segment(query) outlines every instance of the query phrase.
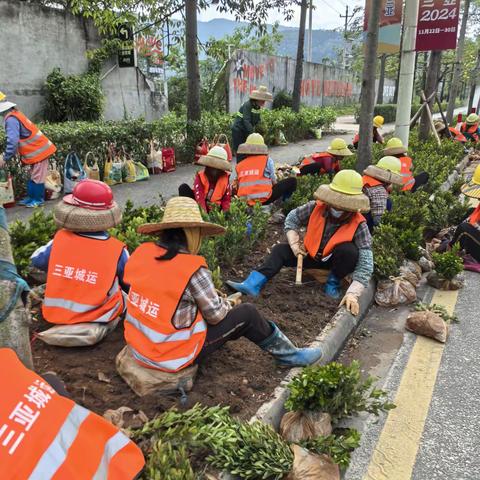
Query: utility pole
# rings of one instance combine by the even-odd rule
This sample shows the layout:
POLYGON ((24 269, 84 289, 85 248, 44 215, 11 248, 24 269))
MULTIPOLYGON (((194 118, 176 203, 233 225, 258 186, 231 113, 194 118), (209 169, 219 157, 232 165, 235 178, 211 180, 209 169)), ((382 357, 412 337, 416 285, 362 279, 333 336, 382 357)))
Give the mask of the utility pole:
POLYGON ((400 138, 405 146, 408 146, 413 87, 415 60, 415 47, 419 0, 408 0, 406 3, 404 21, 404 31, 401 55, 401 62, 398 93, 396 119, 396 126, 395 133, 396 137, 400 138))
POLYGON ((475 95, 477 80, 479 78, 480 66, 480 48, 477 53, 477 58, 476 65, 470 76, 470 90, 468 106, 467 113, 471 113, 472 109, 475 95))
POLYGON ((350 21, 354 16, 353 12, 350 16, 349 13, 349 7, 350 6, 346 5, 346 11, 345 15, 339 15, 341 19, 345 18, 344 33, 345 45, 343 51, 343 68, 346 69, 346 61, 347 41, 347 37, 348 25, 350 21))
POLYGON ((309 5, 309 24, 307 42, 307 60, 308 62, 312 62, 312 53, 313 39, 312 34, 313 36, 312 28, 313 6, 313 0, 310 0, 309 5))
POLYGON ((298 37, 297 52, 294 82, 292 97, 292 110, 299 113, 301 100, 301 89, 303 74, 304 46, 306 23, 306 16, 308 7, 307 0, 302 0, 301 5, 300 25, 298 37))

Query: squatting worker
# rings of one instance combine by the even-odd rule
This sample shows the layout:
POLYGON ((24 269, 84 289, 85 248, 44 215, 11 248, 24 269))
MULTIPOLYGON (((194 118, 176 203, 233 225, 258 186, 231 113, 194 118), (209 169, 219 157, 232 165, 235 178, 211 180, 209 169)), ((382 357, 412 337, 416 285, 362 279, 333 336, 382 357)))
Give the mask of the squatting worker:
POLYGON ((220 146, 213 146, 206 155, 201 156, 196 163, 205 167, 204 169, 196 174, 194 179, 193 190, 189 185, 185 184, 180 185, 179 190, 179 196, 193 198, 204 211, 208 213, 214 205, 218 206, 222 211, 229 211, 231 202, 231 187, 229 179, 229 173, 232 168, 231 164, 228 160, 228 156, 226 150, 220 146))
POLYGON ((335 175, 330 185, 321 185, 313 196, 317 201, 312 201, 291 211, 285 221, 285 230, 288 243, 277 244, 261 266, 252 272, 243 283, 227 282, 232 288, 245 294, 257 296, 265 284, 271 279, 284 267, 296 267, 298 255, 305 256, 303 267, 330 270, 325 288, 325 294, 337 300, 341 295, 341 280, 351 273, 353 280, 340 305, 345 304, 348 310, 355 315, 359 312, 358 297, 367 285, 373 272, 372 239, 364 217, 361 213, 369 211, 369 200, 362 192, 363 183, 360 175, 352 170, 343 170, 335 175), (300 240, 300 229, 307 226, 304 242, 300 240))
POLYGON ((139 233, 159 236, 159 241, 145 243, 136 249, 126 266, 125 279, 130 285, 125 323, 125 339, 135 360, 142 366, 169 372, 176 372, 196 362, 200 362, 227 342, 244 336, 273 356, 280 365, 291 366, 304 366, 315 362, 322 356, 319 348, 296 348, 274 323, 266 320, 251 304, 232 305, 233 301, 218 296, 205 260, 199 253, 203 237, 225 233, 223 227, 203 221, 198 205, 192 199, 184 197, 174 197, 167 202, 162 222, 154 224, 146 224, 138 228, 139 233))
POLYGON ((123 282, 123 271, 129 256, 125 244, 107 234, 107 230, 119 224, 122 216, 120 208, 114 200, 111 188, 103 182, 92 180, 83 180, 75 186, 72 194, 66 196, 55 206, 54 219, 59 229, 52 240, 45 246, 38 249, 32 256, 31 262, 35 267, 48 272, 44 302, 42 308, 43 315, 47 322, 58 324, 73 324, 91 322, 107 323, 116 320, 124 311, 124 302, 121 288, 128 289, 123 282))
MULTIPOLYGON (((379 130, 383 127, 384 123, 384 117, 379 115, 374 117, 373 122, 373 143, 385 144, 384 143, 384 139, 379 130)), ((359 140, 360 138, 358 133, 357 133, 354 138, 352 143, 355 149, 358 149, 359 140)))
POLYGON ((6 134, 6 147, 2 158, 0 154, 0 168, 4 166, 4 162, 9 162, 18 152, 23 163, 31 166, 31 177, 27 184, 27 196, 18 203, 30 208, 43 205, 45 194, 45 180, 47 176, 48 166, 48 160, 56 151, 55 145, 21 112, 16 108, 16 104, 11 102, 6 101, 5 95, 0 92, 0 115, 4 116, 4 122, 6 134))
POLYGON ((387 142, 386 147, 383 151, 385 156, 393 156, 398 158, 401 163, 401 174, 403 182, 403 191, 410 191, 415 192, 420 187, 427 184, 429 180, 429 174, 426 172, 422 172, 414 176, 413 173, 413 161, 411 157, 407 156, 407 149, 403 144, 401 139, 394 137, 387 142))
POLYGON ((265 86, 260 86, 258 89, 251 92, 249 100, 244 103, 236 114, 232 126, 232 153, 235 155, 239 146, 240 145, 245 142, 248 136, 255 131, 255 127, 260 121, 260 111, 266 102, 270 102, 274 99, 272 95, 265 86))
POLYGON ((477 114, 473 113, 467 117, 465 122, 461 126, 460 131, 466 138, 469 141, 476 143, 480 142, 480 118, 477 114))
POLYGON ((436 121, 434 125, 437 133, 442 138, 452 138, 453 140, 463 144, 467 142, 467 138, 458 130, 452 127, 446 127, 445 123, 440 121, 436 121))
POLYGON ((245 143, 240 145, 237 152, 237 164, 231 175, 232 190, 238 197, 246 200, 249 205, 253 205, 257 202, 267 205, 272 203, 279 199, 284 200, 288 199, 294 192, 297 186, 297 181, 295 177, 290 177, 277 182, 275 171, 275 165, 273 160, 269 155, 268 148, 264 141, 263 137, 257 133, 250 134, 245 143))
POLYGON ((64 479, 89 480, 133 480, 139 475, 145 464, 143 455, 139 447, 117 428, 100 416, 77 404, 57 391, 43 378, 24 366, 14 351, 8 348, 0 348, 0 381, 3 387, 0 399, 0 476, 1 480, 64 479))
POLYGON ((365 215, 369 229, 372 233, 374 227, 378 226, 384 213, 392 208, 391 200, 389 198, 389 193, 393 185, 403 185, 403 181, 400 174, 401 168, 401 163, 398 158, 391 156, 385 156, 379 160, 376 165, 370 165, 364 170, 363 181, 363 192, 368 197, 370 204, 370 212, 365 215))
POLYGON ((326 152, 315 153, 306 157, 301 161, 300 168, 300 176, 305 175, 319 175, 328 174, 331 178, 340 171, 340 162, 346 157, 354 154, 349 150, 345 141, 340 138, 335 138, 330 144, 326 152))

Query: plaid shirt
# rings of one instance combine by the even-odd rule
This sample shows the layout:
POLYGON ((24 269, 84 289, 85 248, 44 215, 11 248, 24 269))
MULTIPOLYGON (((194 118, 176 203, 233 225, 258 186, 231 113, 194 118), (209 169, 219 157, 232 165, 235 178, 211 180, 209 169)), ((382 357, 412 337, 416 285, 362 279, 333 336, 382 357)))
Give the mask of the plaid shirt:
MULTIPOLYGON (((298 231, 303 227, 307 225, 311 215, 316 205, 316 201, 310 201, 310 202, 291 211, 286 218, 284 227, 285 231, 294 230, 298 231)), ((366 222, 362 222, 356 230, 353 240, 358 249, 371 249, 372 242, 372 238, 367 226, 366 222)), ((340 226, 341 224, 332 223, 327 215, 325 228, 320 247, 321 251, 340 226)))
POLYGON ((206 268, 200 268, 191 278, 189 283, 183 294, 173 318, 173 325, 177 328, 188 328, 194 321, 199 309, 205 321, 212 325, 217 324, 223 320, 232 307, 226 300, 218 295, 214 285, 210 271, 206 268))
POLYGON ((386 209, 388 196, 388 192, 382 184, 377 186, 369 187, 364 187, 363 190, 364 194, 369 198, 370 204, 370 212, 373 217, 378 217, 383 215, 386 209))

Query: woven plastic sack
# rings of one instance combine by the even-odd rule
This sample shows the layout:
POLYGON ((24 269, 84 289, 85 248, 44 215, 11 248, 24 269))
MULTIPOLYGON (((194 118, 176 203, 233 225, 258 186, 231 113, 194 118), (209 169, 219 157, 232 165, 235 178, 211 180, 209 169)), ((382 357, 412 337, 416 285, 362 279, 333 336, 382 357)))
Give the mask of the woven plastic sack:
POLYGON ((294 462, 293 469, 287 478, 287 480, 340 480, 340 470, 338 465, 333 462, 331 458, 324 454, 318 455, 311 453, 307 450, 297 445, 293 445, 292 448, 294 455, 294 462))
POLYGON ((134 183, 136 180, 136 169, 134 161, 128 156, 126 154, 124 157, 122 168, 122 181, 126 183, 134 183))
POLYGON ((93 322, 68 325, 57 325, 47 330, 37 334, 41 340, 50 345, 65 347, 78 347, 95 345, 105 338, 107 334, 114 330, 121 318, 117 319, 106 324, 93 322))
POLYGON ((161 150, 156 150, 153 139, 150 142, 150 152, 147 156, 147 167, 151 175, 152 174, 160 174, 163 169, 163 165, 162 154, 161 150))
POLYGON ((94 180, 100 180, 100 171, 97 159, 92 152, 87 152, 86 156, 85 157, 84 164, 83 166, 85 171, 88 178, 94 180), (88 161, 90 157, 93 157, 93 164, 91 167, 88 165, 88 161))
POLYGON ((62 183, 61 176, 55 166, 48 170, 45 182, 46 200, 53 200, 59 198, 62 188, 62 183))
POLYGON ((148 180, 150 175, 149 174, 148 168, 140 162, 134 162, 135 167, 135 171, 136 181, 141 181, 148 180))
POLYGON ((80 160, 79 156, 74 152, 70 152, 67 156, 65 160, 64 167, 64 193, 68 194, 72 193, 74 188, 76 184, 83 180, 87 178, 87 175, 80 160))
POLYGON ((103 181, 108 185, 111 186, 122 183, 122 176, 123 164, 121 159, 116 156, 113 145, 109 145, 108 149, 107 158, 106 163, 105 161, 104 177, 103 181))
POLYGON ((188 367, 176 373, 169 373, 154 369, 146 368, 140 365, 134 358, 128 346, 125 346, 116 357, 116 367, 119 374, 135 393, 137 395, 141 397, 153 393, 171 394, 176 392, 181 388, 186 392, 193 388, 193 382, 197 369, 196 365, 188 367))
POLYGON ((281 436, 290 443, 299 443, 304 440, 308 440, 320 436, 327 436, 332 433, 331 416, 327 413, 321 412, 299 411, 292 412, 287 412, 282 418, 279 431, 281 436))
POLYGON ((428 311, 422 311, 418 312, 415 312, 409 315, 406 322, 406 328, 414 333, 432 338, 440 342, 445 343, 448 335, 448 326, 442 318, 436 313, 428 311))
POLYGON ((173 148, 164 148, 163 147, 162 152, 163 172, 168 173, 168 172, 172 172, 176 170, 176 165, 175 152, 173 148))
MULTIPOLYGON (((407 279, 402 276, 397 277, 392 277, 389 280, 379 281, 375 295, 375 300, 377 304, 383 307, 391 307, 399 305, 413 303, 416 299, 416 290, 414 285, 407 279)), ((412 274, 411 274, 415 280, 417 278, 412 274)))

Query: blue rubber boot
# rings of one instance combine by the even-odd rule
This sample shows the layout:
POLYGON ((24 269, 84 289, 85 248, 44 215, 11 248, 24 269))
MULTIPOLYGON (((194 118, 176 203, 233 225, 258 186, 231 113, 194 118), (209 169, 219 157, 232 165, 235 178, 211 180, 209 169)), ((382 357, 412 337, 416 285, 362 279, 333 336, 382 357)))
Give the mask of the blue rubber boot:
POLYGON ((322 356, 322 352, 320 348, 297 348, 292 343, 280 330, 275 323, 271 322, 270 323, 274 331, 270 336, 258 345, 261 348, 269 353, 275 358, 278 365, 290 367, 298 367, 310 365, 317 362, 322 356))
POLYGON ((326 295, 334 299, 339 299, 342 293, 341 284, 341 280, 332 273, 330 272, 328 277, 327 280, 324 291, 326 295))
POLYGON ((27 183, 27 196, 17 203, 20 205, 25 205, 30 202, 33 198, 34 193, 33 195, 32 187, 34 184, 35 183, 31 180, 30 179, 27 183))
POLYGON ((259 272, 255 270, 251 272, 246 280, 242 282, 237 282, 229 281, 225 282, 232 288, 237 291, 241 292, 242 294, 249 295, 256 297, 259 295, 261 290, 269 279, 259 272))
POLYGON ((38 184, 34 182, 33 181, 32 190, 32 198, 29 203, 25 203, 25 207, 29 208, 33 208, 37 207, 42 206, 44 205, 45 189, 45 185, 43 184, 38 184))

